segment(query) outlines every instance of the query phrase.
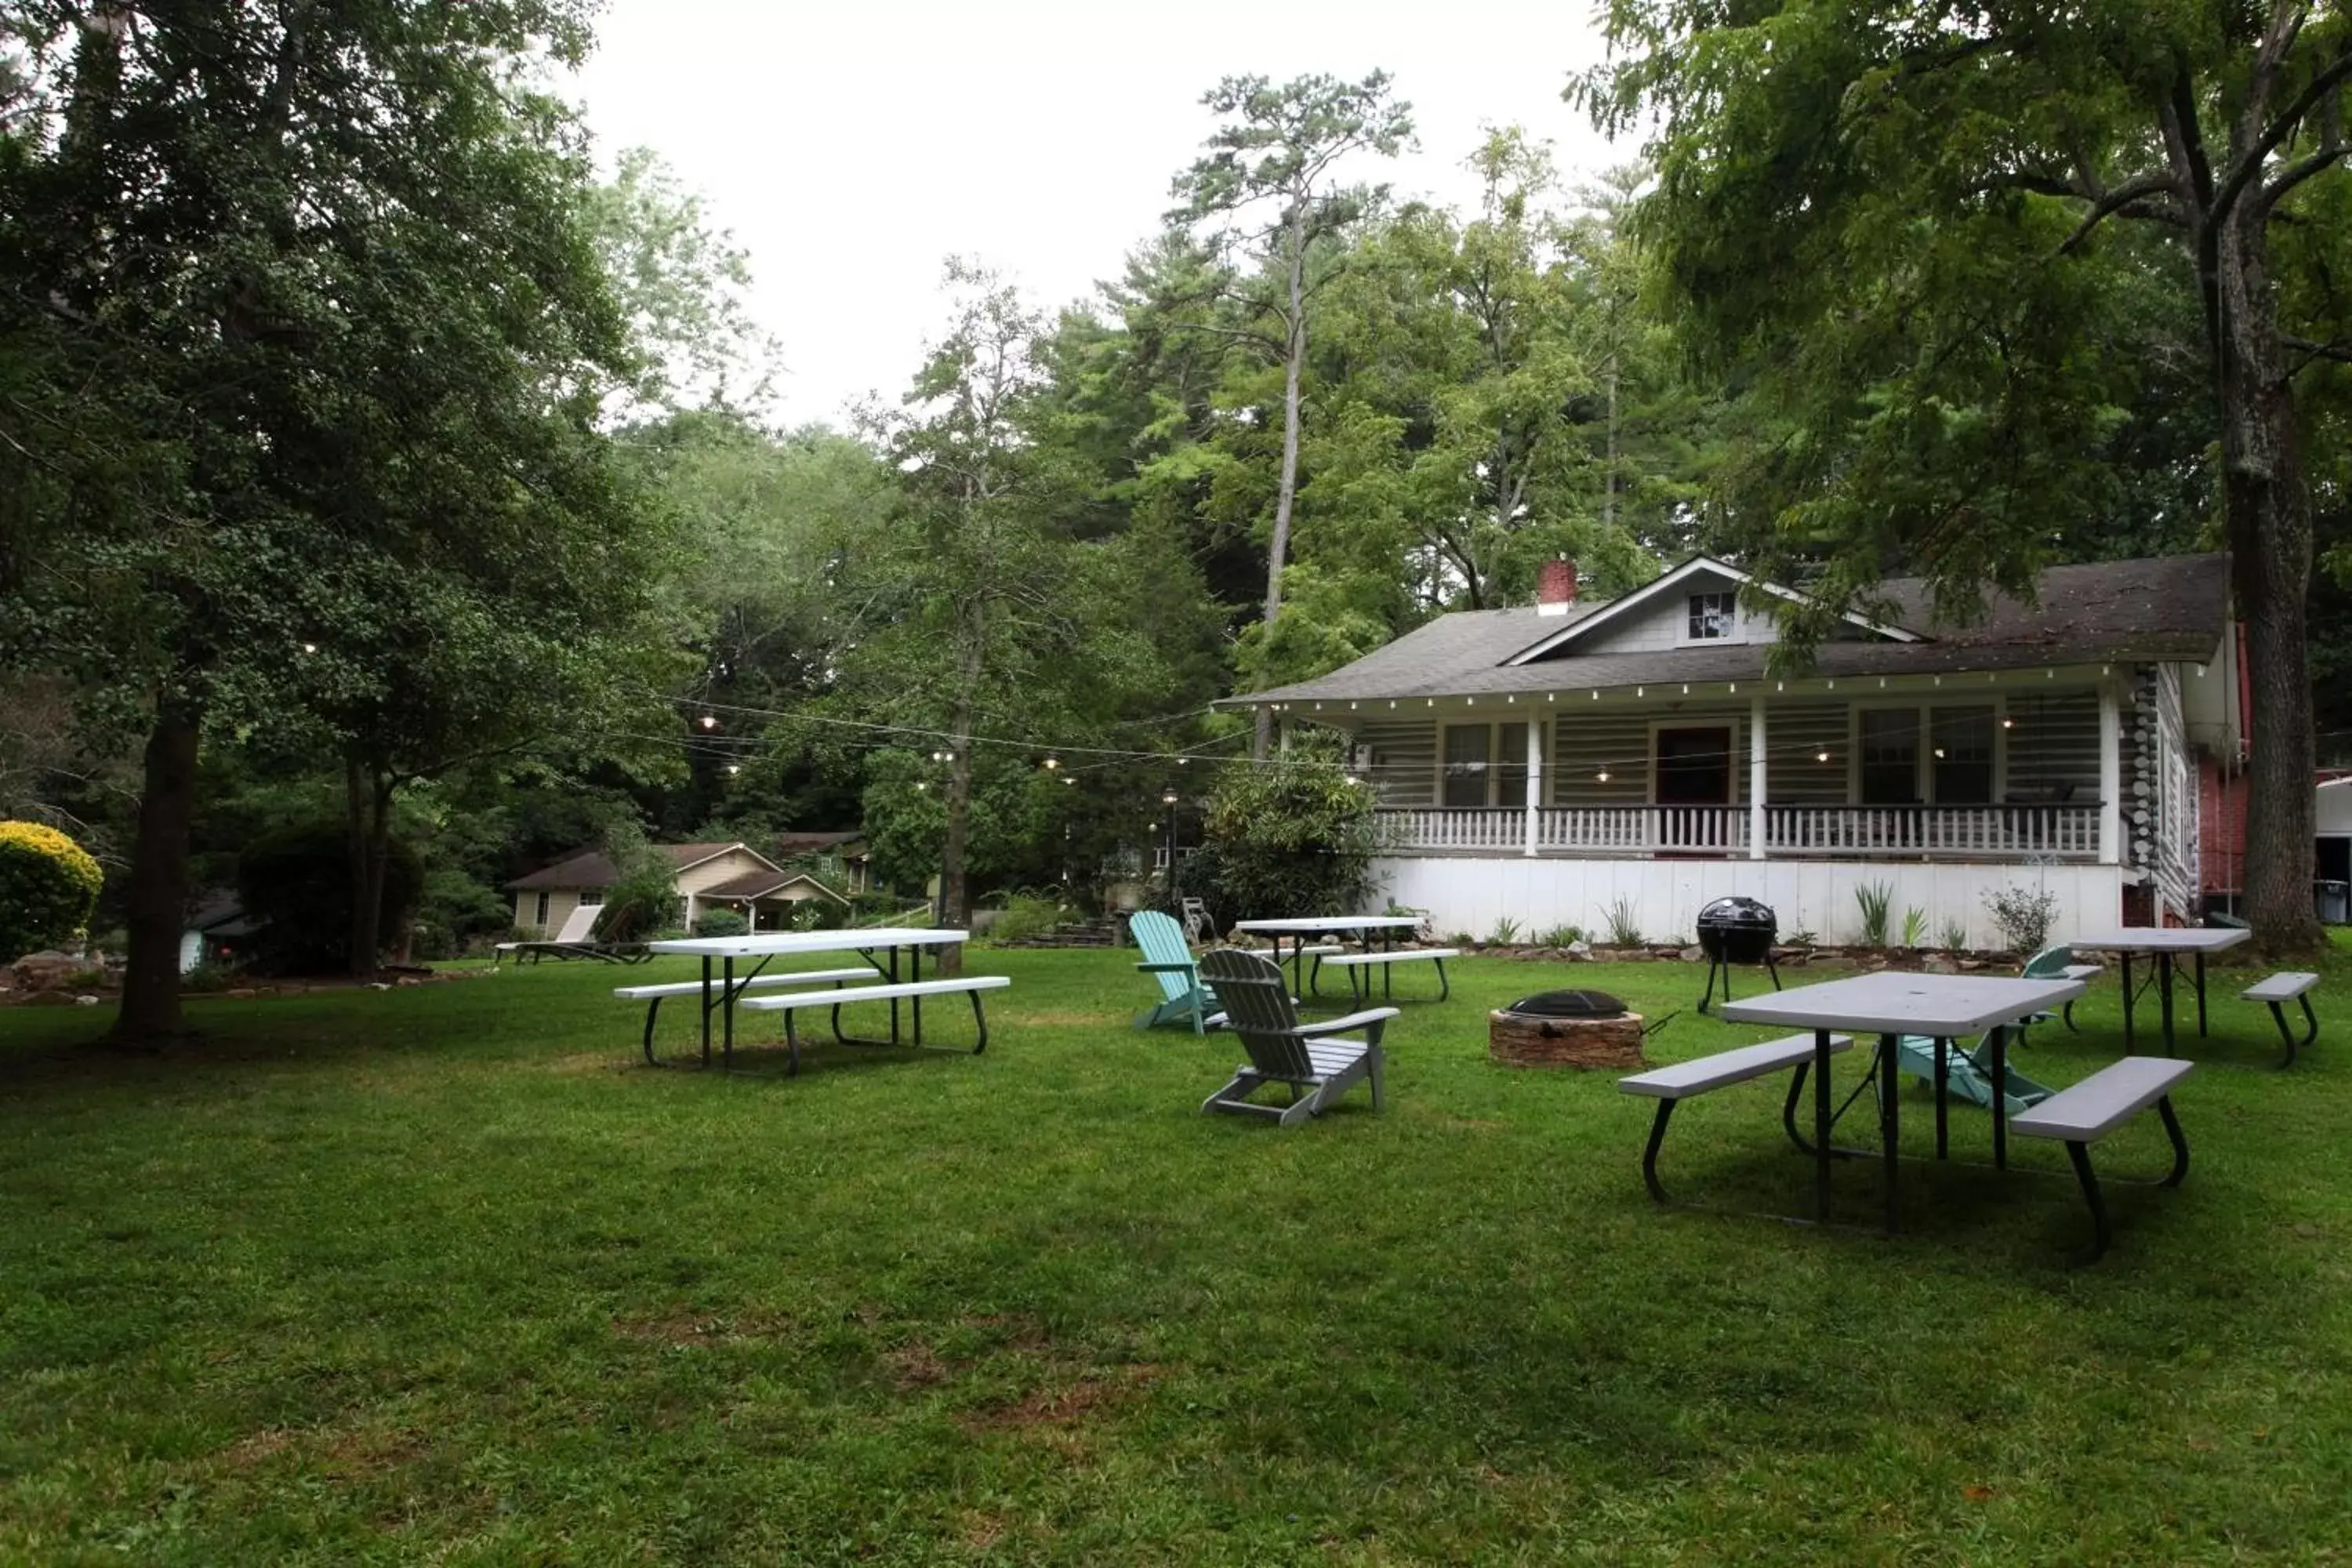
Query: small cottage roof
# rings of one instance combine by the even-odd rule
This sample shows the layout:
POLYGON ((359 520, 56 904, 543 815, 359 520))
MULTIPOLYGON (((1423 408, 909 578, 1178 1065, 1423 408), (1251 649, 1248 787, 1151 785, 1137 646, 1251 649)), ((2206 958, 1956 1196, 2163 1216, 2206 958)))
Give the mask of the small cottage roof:
MULTIPOLYGON (((509 890, 576 889, 610 887, 618 879, 617 870, 610 858, 600 850, 581 851, 551 865, 504 884, 509 890)), ((772 867, 767 859, 740 842, 659 845, 652 847, 673 860, 676 869, 680 872, 732 851, 742 851, 772 867)))

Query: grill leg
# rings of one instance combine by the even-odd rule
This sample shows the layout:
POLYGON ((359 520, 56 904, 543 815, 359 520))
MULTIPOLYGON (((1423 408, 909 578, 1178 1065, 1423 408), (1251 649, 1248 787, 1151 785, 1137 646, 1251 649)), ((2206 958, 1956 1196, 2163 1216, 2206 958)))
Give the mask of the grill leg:
MULTIPOLYGON (((1703 1015, 1709 1013, 1718 965, 1718 960, 1710 958, 1706 987, 1697 1010, 1703 1015)), ((1727 1001, 1730 997, 1727 984, 1727 1001)))
POLYGON ((1782 987, 1777 973, 1777 965, 1768 946, 1764 963, 1775 991, 1780 991, 1782 987))
POLYGON ((1670 1201, 1657 1176, 1656 1162, 1664 1142, 1672 1113, 1678 1100, 1663 1098, 1658 1104, 1650 1136, 1643 1154, 1643 1172, 1645 1184, 1654 1200, 1662 1205, 1670 1201))

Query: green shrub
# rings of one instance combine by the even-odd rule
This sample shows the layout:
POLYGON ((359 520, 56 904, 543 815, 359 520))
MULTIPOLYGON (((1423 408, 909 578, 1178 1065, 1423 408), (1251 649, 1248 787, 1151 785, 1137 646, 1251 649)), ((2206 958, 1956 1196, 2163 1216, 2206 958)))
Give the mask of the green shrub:
POLYGON ((606 850, 617 871, 617 879, 607 891, 602 912, 592 928, 595 937, 610 943, 649 940, 653 932, 678 924, 683 902, 677 890, 677 868, 669 858, 649 843, 635 823, 616 823, 608 832, 606 850))
POLYGON ((1859 910, 1860 941, 1862 945, 1871 948, 1884 948, 1888 942, 1891 901, 1894 890, 1890 883, 1876 881, 1857 886, 1853 892, 1859 910))
POLYGON ((1024 940, 1049 933, 1070 922, 1070 912, 1058 900, 1034 894, 1014 894, 1007 900, 1003 913, 992 923, 988 934, 992 940, 1007 941, 1024 940))
POLYGON ((1185 891, 1206 899, 1223 921, 1350 913, 1369 904, 1376 889, 1370 866, 1382 847, 1372 788, 1349 780, 1338 763, 1294 752, 1278 764, 1234 763, 1224 770, 1205 807, 1203 847, 1186 859, 1182 879, 1185 891))
POLYGON ((741 912, 730 909, 713 909, 699 912, 691 924, 694 936, 707 938, 720 938, 744 935, 750 931, 750 921, 741 912))
POLYGON ((96 861, 67 835, 37 823, 0 821, 0 963, 75 938, 88 923, 103 876, 96 861))
MULTIPOLYGON (((248 841, 239 855, 238 893, 247 915, 256 922, 255 964, 267 973, 322 973, 347 969, 354 895, 348 832, 342 821, 322 819, 282 828, 248 841)), ((405 842, 395 837, 388 848, 378 930, 385 946, 394 943, 416 906, 425 879, 420 858, 405 842)))

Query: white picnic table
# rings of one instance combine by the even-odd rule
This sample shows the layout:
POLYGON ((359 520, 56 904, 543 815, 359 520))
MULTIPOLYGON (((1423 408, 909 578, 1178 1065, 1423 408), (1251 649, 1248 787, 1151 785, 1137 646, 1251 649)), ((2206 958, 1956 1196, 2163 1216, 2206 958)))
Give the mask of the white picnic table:
MULTIPOLYGON (((874 968, 884 984, 919 982, 923 952, 964 943, 971 934, 966 930, 930 928, 854 928, 656 941, 647 945, 652 952, 701 958, 702 1053, 707 1062, 711 1040, 710 1016, 715 1007, 721 1014, 725 1052, 731 1062, 736 1002, 745 984, 758 977, 773 958, 855 952, 874 968), (735 972, 738 960, 754 961, 740 984, 735 972), (713 962, 719 965, 715 995, 713 962), (906 959, 907 973, 901 974, 901 953, 906 959)), ((889 1044, 900 1044, 899 1001, 892 998, 889 1044)), ((912 1000, 913 1044, 921 1045, 921 1003, 919 995, 912 1000)))
POLYGON ((1418 928, 1422 916, 1353 915, 1270 918, 1237 922, 1234 929, 1266 936, 1274 947, 1277 967, 1282 963, 1283 941, 1287 936, 1292 945, 1290 963, 1293 973, 1293 989, 1305 994, 1301 973, 1303 952, 1312 939, 1326 937, 1353 938, 1365 951, 1372 951, 1375 935, 1383 948, 1392 946, 1397 933, 1418 928))
POLYGON ((2166 1054, 2174 1054, 2175 1043, 2173 988, 2179 954, 2193 955, 2199 1037, 2206 1037, 2206 957, 2250 941, 2252 930, 2237 927, 2193 928, 2120 927, 2081 934, 2069 944, 2077 949, 2114 951, 2119 957, 2125 1013, 2125 1043, 2127 1055, 2134 1046, 2136 990, 2132 983, 2131 958, 2137 952, 2155 959, 2155 972, 2150 980, 2159 990, 2161 1028, 2166 1054))
MULTIPOLYGON (((1879 1083, 1882 1155, 1885 1187, 1885 1229, 1892 1235, 1898 1224, 1899 1077, 1895 1037, 1907 1033, 1936 1039, 1939 1066, 1952 1040, 1981 1031, 1990 1031, 1994 1164, 2006 1164, 2006 1026, 2082 995, 2083 981, 2023 979, 2002 976, 1929 974, 1890 970, 1799 987, 1754 999, 1723 1004, 1718 1012, 1727 1020, 1808 1029, 1813 1033, 1813 1153, 1816 1163, 1816 1218, 1828 1220, 1832 1162, 1831 1068, 1832 1033, 1877 1034, 1881 1038, 1869 1072, 1879 1083)), ((1937 1156, 1945 1152, 1946 1105, 1940 1083, 1937 1095, 1937 1156)))

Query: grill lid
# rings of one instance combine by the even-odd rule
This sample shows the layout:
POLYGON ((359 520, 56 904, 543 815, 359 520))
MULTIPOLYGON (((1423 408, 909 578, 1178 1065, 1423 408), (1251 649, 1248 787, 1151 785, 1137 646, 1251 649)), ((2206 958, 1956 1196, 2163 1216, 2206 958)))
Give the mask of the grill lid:
POLYGON ((1717 900, 1706 906, 1696 917, 1699 930, 1745 928, 1777 929, 1777 917, 1774 910, 1756 900, 1740 895, 1717 900))
POLYGON ((1565 1018, 1604 1018, 1621 1016, 1626 1010, 1621 1000, 1606 993, 1586 990, 1559 990, 1528 995, 1509 1004, 1506 1012, 1529 1016, 1565 1018))

